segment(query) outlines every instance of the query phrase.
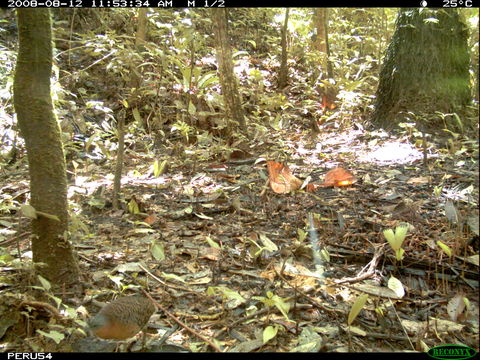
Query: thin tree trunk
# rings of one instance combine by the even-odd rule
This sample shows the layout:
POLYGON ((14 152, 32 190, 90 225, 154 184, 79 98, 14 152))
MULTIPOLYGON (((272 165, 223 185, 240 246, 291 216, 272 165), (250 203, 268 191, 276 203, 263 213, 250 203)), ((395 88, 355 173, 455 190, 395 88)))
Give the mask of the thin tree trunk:
POLYGON ((212 9, 212 18, 214 26, 214 31, 216 43, 216 48, 217 52, 216 56, 219 68, 220 81, 227 114, 230 119, 236 122, 246 134, 247 129, 243 109, 241 105, 240 95, 238 89, 237 79, 233 70, 233 63, 230 45, 228 40, 227 25, 227 10, 223 8, 212 9))
POLYGON ((52 66, 52 39, 50 13, 48 9, 17 9, 19 36, 19 47, 14 82, 14 104, 21 133, 25 140, 29 166, 31 198, 30 203, 37 211, 56 216, 57 220, 42 215, 32 221, 34 236, 32 240, 33 261, 45 263, 47 267, 40 267, 39 271, 45 278, 58 285, 62 284, 71 285, 78 283, 79 273, 78 265, 72 248, 67 238, 68 220, 66 167, 59 126, 55 116, 51 96, 50 81, 52 66))
POLYGON ((287 60, 287 36, 288 26, 289 8, 287 8, 285 12, 285 17, 281 35, 281 49, 282 47, 281 64, 279 74, 279 79, 278 84, 279 90, 284 89, 287 84, 288 73, 287 60))

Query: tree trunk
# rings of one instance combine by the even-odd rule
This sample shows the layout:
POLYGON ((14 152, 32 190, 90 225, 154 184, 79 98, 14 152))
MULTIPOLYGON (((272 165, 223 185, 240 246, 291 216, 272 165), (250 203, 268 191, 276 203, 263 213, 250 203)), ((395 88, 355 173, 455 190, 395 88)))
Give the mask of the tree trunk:
MULTIPOLYGON (((144 50, 145 41, 147 32, 147 27, 148 23, 147 18, 147 8, 138 8, 137 25, 137 30, 135 39, 135 43, 136 51, 140 53, 144 50)), ((132 62, 132 72, 130 82, 130 87, 132 88, 139 89, 142 83, 142 77, 141 70, 137 68, 135 59, 132 62)))
POLYGON ((288 24, 289 8, 286 8, 285 14, 284 25, 282 29, 281 40, 281 47, 282 51, 281 58, 281 64, 279 74, 278 88, 281 90, 287 85, 288 70, 287 65, 287 38, 288 24))
POLYGON ((446 124, 450 129, 459 130, 470 124, 459 124, 456 117, 451 116, 451 123, 448 118, 442 119, 436 112, 449 113, 462 111, 465 106, 471 102, 469 83, 469 58, 466 26, 461 22, 457 9, 401 9, 397 19, 396 30, 388 47, 380 75, 374 111, 371 120, 374 125, 388 129, 392 128, 399 122, 420 119, 431 119, 418 125, 420 130, 433 133, 435 128, 444 128, 446 124))
POLYGON ((30 180, 31 204, 35 209, 58 217, 59 221, 42 216, 32 221, 34 236, 32 242, 33 262, 44 262, 48 266, 39 268, 40 274, 55 284, 71 285, 78 283, 79 275, 78 265, 72 248, 66 237, 68 228, 67 184, 65 160, 60 135, 60 130, 54 112, 51 96, 50 81, 52 65, 52 39, 50 13, 48 9, 17 9, 19 37, 19 47, 14 82, 14 104, 21 133, 24 138, 28 157, 30 180))
POLYGON ((221 8, 219 9, 212 9, 212 18, 216 43, 216 48, 217 52, 216 56, 219 67, 219 74, 223 97, 228 118, 238 123, 242 131, 246 133, 247 129, 243 109, 241 105, 240 95, 238 90, 237 79, 235 76, 233 69, 233 63, 230 46, 228 39, 227 28, 227 10, 221 8))
POLYGON ((138 17, 137 15, 138 21, 137 19, 138 24, 135 43, 137 50, 142 50, 142 46, 144 45, 146 37, 148 21, 147 23, 147 8, 141 8, 139 9, 138 10, 138 17))
POLYGON ((314 21, 317 33, 314 45, 315 47, 321 55, 321 64, 322 72, 328 76, 323 76, 322 79, 329 78, 333 78, 333 70, 332 65, 329 59, 330 54, 328 38, 328 8, 318 8, 314 10, 314 21))

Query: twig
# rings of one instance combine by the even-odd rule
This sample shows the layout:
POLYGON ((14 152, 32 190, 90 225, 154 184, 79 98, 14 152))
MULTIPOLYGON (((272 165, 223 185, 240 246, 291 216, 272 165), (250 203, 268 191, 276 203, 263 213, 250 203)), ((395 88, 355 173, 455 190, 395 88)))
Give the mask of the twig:
MULTIPOLYGON (((205 295, 196 291, 181 286, 169 284, 164 281, 153 274, 141 264, 139 264, 139 267, 148 275, 156 281, 162 285, 170 288, 184 291, 201 297, 210 299, 205 295)), ((217 305, 221 305, 217 302, 216 303, 217 305)))
MULTIPOLYGON (((325 311, 330 312, 338 313, 344 315, 346 314, 344 310, 340 309, 336 309, 327 307, 318 302, 304 292, 296 288, 296 291, 307 299, 310 303, 319 308, 325 311)), ((290 286, 290 287, 295 288, 285 277, 277 272, 275 268, 274 269, 274 270, 279 277, 290 286)))
POLYGON ((19 307, 28 306, 30 306, 37 309, 41 309, 42 308, 49 312, 52 315, 58 320, 60 320, 64 319, 64 318, 56 308, 49 304, 44 302, 34 301, 29 301, 25 300, 20 303, 19 307))
POLYGON ((413 350, 415 350, 415 348, 404 326, 403 325, 399 316, 391 299, 390 297, 389 299, 390 303, 401 326, 413 350))
POLYGON ((356 282, 370 277, 374 275, 378 262, 380 258, 384 253, 384 247, 382 244, 381 246, 377 248, 375 252, 371 261, 369 262, 367 271, 364 271, 366 267, 360 271, 360 272, 357 276, 353 277, 340 279, 335 281, 336 284, 340 284, 348 282, 350 283, 352 282, 356 282))
POLYGON ((148 292, 146 292, 142 287, 142 290, 144 293, 156 306, 158 308, 162 311, 171 319, 186 330, 196 336, 210 345, 215 351, 219 352, 223 352, 219 347, 210 340, 201 334, 189 327, 176 317, 165 309, 165 308, 152 298, 148 292))
POLYGON ((28 231, 18 235, 10 239, 5 240, 0 242, 0 246, 6 246, 10 244, 15 242, 16 241, 20 241, 20 237, 21 238, 27 235, 31 235, 31 232, 28 231))
MULTIPOLYGON (((210 345, 215 351, 219 352, 223 352, 217 345, 207 338, 189 327, 176 317, 165 309, 165 308, 152 298, 150 294, 142 288, 143 293, 162 311, 171 319, 186 330, 196 336, 210 345)), ((152 274, 149 270, 140 265, 141 268, 149 275, 158 281, 163 282, 152 274)))

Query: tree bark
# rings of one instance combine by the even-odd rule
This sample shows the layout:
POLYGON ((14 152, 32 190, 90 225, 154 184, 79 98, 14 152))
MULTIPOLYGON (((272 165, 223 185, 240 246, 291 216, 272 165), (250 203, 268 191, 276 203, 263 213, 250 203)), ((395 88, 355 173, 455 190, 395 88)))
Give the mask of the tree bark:
MULTIPOLYGON (((137 30, 135 38, 135 43, 136 51, 140 53, 144 50, 145 40, 146 38, 148 21, 147 16, 147 8, 138 8, 137 25, 137 30)), ((142 72, 139 68, 138 70, 136 64, 137 61, 133 60, 132 63, 132 72, 130 82, 130 87, 133 88, 139 89, 142 84, 142 72)))
POLYGON ((52 66, 52 39, 50 13, 48 9, 17 9, 19 36, 19 47, 14 82, 14 105, 21 133, 25 140, 29 166, 31 198, 31 205, 38 211, 58 216, 59 221, 42 216, 32 221, 34 237, 32 241, 33 262, 43 262, 48 266, 39 268, 40 274, 55 284, 71 285, 78 283, 79 273, 78 265, 72 248, 67 238, 68 220, 66 165, 60 135, 60 129, 53 108, 51 96, 50 81, 52 66))
POLYGON ((212 17, 217 51, 216 56, 219 68, 219 75, 227 116, 239 125, 242 131, 246 133, 247 129, 243 109, 241 105, 240 95, 238 89, 237 79, 233 70, 233 63, 230 45, 228 40, 227 25, 227 10, 223 8, 212 9, 212 17))
POLYGON ((284 23, 282 30, 281 39, 281 47, 282 51, 281 58, 281 64, 279 74, 278 88, 281 90, 287 85, 288 72, 287 63, 287 38, 288 24, 289 8, 287 8, 285 12, 285 16, 284 23))
POLYGON ((329 78, 333 78, 333 68, 331 63, 329 60, 330 52, 328 38, 328 8, 318 8, 314 10, 314 20, 316 28, 317 34, 314 45, 321 55, 321 64, 322 69, 326 69, 326 75, 328 76, 323 76, 322 79, 329 78))
POLYGON ((392 128, 400 122, 421 119, 429 120, 417 123, 419 130, 435 133, 435 129, 447 127, 453 130, 460 130, 472 124, 460 124, 455 116, 441 118, 436 112, 449 113, 460 112, 472 101, 469 85, 469 58, 466 27, 461 20, 456 9, 401 9, 397 19, 396 29, 386 53, 380 75, 374 111, 371 120, 374 125, 388 129, 392 128))

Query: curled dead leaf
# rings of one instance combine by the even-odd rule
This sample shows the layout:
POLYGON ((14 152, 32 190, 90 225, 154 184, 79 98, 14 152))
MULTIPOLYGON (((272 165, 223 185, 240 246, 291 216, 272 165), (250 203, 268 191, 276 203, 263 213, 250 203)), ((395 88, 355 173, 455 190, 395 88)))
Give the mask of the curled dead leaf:
POLYGON ((341 167, 337 167, 327 172, 325 179, 323 184, 320 184, 321 187, 346 186, 354 184, 357 180, 353 174, 349 171, 341 167))
POLYGON ((267 161, 267 167, 269 175, 269 181, 271 189, 276 193, 285 194, 299 189, 303 182, 292 174, 288 166, 274 161, 267 161))

